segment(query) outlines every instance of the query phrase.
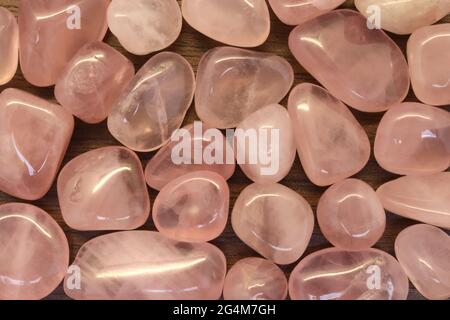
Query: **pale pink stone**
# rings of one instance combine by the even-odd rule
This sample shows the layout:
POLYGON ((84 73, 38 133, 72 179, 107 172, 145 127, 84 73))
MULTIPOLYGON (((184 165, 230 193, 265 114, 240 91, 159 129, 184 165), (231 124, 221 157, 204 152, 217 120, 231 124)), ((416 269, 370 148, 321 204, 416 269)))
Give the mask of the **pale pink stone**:
POLYGON ((403 101, 409 90, 409 78, 408 67, 405 57, 395 42, 388 37, 382 30, 371 30, 367 28, 367 19, 357 12, 350 10, 336 10, 317 17, 295 28, 291 33, 289 39, 290 50, 303 67, 336 97, 352 107, 365 112, 379 112, 387 110, 391 105, 403 101))
POLYGON ((219 47, 211 50, 204 54, 199 64, 197 75, 197 87, 195 97, 196 111, 201 120, 209 125, 220 129, 227 128, 234 128, 249 115, 259 109, 270 104, 279 103, 289 91, 293 84, 294 74, 292 67, 285 59, 273 54, 228 47, 219 47))
POLYGON ((336 248, 328 248, 309 255, 300 262, 291 273, 289 281, 289 294, 292 300, 406 300, 409 292, 409 285, 408 278, 395 258, 379 249, 369 249, 361 251, 347 251, 336 248))
POLYGON ((18 64, 19 31, 18 26, 16 19, 12 13, 5 8, 0 7, 0 85, 3 85, 9 82, 14 76, 17 70, 18 64))
POLYGON ((153 208, 153 220, 156 227, 161 233, 167 237, 178 241, 193 242, 204 242, 212 240, 218 237, 224 230, 228 219, 229 207, 229 188, 225 179, 217 173, 205 171, 197 171, 182 176, 168 183, 161 191, 155 200, 153 208))
POLYGON ((47 193, 51 186, 64 156, 73 132, 74 122, 72 115, 62 107, 20 90, 14 89, 6 89, 0 95, 0 190, 15 197, 27 200, 36 200, 42 197, 47 193))
POLYGON ((282 270, 272 262, 261 258, 245 258, 234 264, 228 273, 225 279, 223 294, 225 300, 282 300, 286 299, 287 293, 287 280, 282 270))
POLYGON ((44 87, 54 85, 66 65, 79 48, 89 42, 102 40, 107 30, 106 12, 110 0, 20 0, 19 11, 20 51, 20 62, 22 71, 26 80, 35 86, 44 87))
POLYGON ((80 289, 72 289, 75 279, 69 275, 65 279, 65 291, 68 296, 78 300, 175 300, 210 300, 219 299, 221 295, 226 271, 226 262, 224 254, 216 247, 208 243, 196 244, 177 242, 169 239, 157 232, 143 231, 126 231, 97 237, 83 245, 74 261, 73 266, 80 267, 80 289))
POLYGON ((419 175, 435 173, 446 170, 450 165, 450 113, 441 109, 417 103, 409 103, 399 104, 391 108, 383 117, 379 125, 375 141, 374 153, 378 164, 386 170, 401 175, 419 175))
POLYGON ((264 257, 278 264, 290 264, 298 260, 308 246, 314 226, 314 218, 312 209, 306 200, 296 192, 280 184, 263 185, 253 184, 243 190, 237 199, 232 212, 232 226, 237 236, 245 243, 264 257))
POLYGON ((303 83, 294 88, 290 93, 288 110, 293 123, 299 156, 303 167, 309 179, 315 184, 321 186, 327 186, 354 175, 364 168, 370 158, 370 144, 367 134, 346 106, 321 87, 307 83, 303 83))
POLYGON ((34 300, 41 299, 47 296, 58 286, 65 276, 69 262, 69 248, 66 236, 61 228, 49 214, 37 207, 28 204, 14 203, 0 205, 0 300, 34 300))
POLYGON ((420 293, 424 295, 426 298, 435 300, 440 299, 444 300, 450 298, 450 237, 440 229, 429 225, 421 224, 404 229, 398 236, 395 242, 395 250, 397 258, 411 281, 420 293))

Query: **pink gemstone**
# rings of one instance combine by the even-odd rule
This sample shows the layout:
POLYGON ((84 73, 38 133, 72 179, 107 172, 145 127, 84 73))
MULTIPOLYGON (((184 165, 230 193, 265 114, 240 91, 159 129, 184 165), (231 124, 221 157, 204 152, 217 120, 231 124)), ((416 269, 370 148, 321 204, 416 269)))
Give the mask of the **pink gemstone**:
POLYGON ((354 175, 364 168, 370 158, 370 144, 367 134, 346 106, 321 87, 307 83, 303 83, 294 88, 291 92, 289 99, 289 112, 293 123, 299 156, 303 167, 309 179, 315 184, 321 186, 327 186, 354 175))
POLYGON ((0 75, 0 85, 3 85, 9 82, 14 76, 16 72, 18 65, 18 56, 19 36, 18 25, 16 19, 12 13, 5 8, 0 7, 0 75))
POLYGON ((391 105, 403 101, 409 90, 409 78, 408 67, 405 57, 395 42, 388 37, 382 30, 371 30, 367 28, 367 19, 357 12, 350 10, 337 10, 317 17, 299 26, 292 31, 289 38, 289 48, 302 66, 336 97, 352 107, 365 112, 379 112, 387 110, 391 105))
POLYGON ((89 42, 102 40, 107 30, 106 13, 110 0, 20 0, 19 14, 20 44, 20 63, 25 79, 35 86, 44 87, 54 85, 69 61, 81 46, 89 42))
POLYGON ((435 300, 439 299, 444 300, 450 298, 450 237, 444 232, 438 228, 423 224, 418 224, 405 229, 398 236, 395 243, 395 249, 396 255, 400 263, 413 284, 426 298, 435 300))
POLYGON ((145 152, 156 150, 169 141, 173 132, 181 126, 187 111, 191 105, 195 88, 195 76, 191 66, 183 57, 178 54, 169 52, 162 52, 152 57, 139 71, 124 91, 113 108, 108 118, 108 128, 112 135, 120 142, 129 148, 136 151, 145 152))
POLYGON ((237 199, 232 212, 232 226, 237 236, 245 243, 264 257, 278 264, 290 264, 298 260, 304 252, 308 245, 311 237, 314 225, 314 218, 312 209, 306 200, 296 192, 280 184, 263 185, 253 184, 243 190, 237 199))
POLYGON ((20 90, 14 89, 6 89, 0 95, 0 190, 15 197, 27 200, 37 200, 44 196, 50 188, 56 175, 65 153, 72 135, 74 124, 73 116, 60 106, 20 90))
MULTIPOLYGON (((197 87, 195 97, 196 110, 200 119, 212 127, 221 128, 234 128, 250 114, 267 105, 280 102, 289 91, 293 83, 294 75, 292 67, 284 58, 271 54, 229 47, 219 47, 211 50, 204 54, 199 64, 197 74, 197 87)), ((223 1, 228 3, 233 1, 223 1)))
POLYGON ((409 292, 409 284, 408 279, 397 260, 389 254, 377 249, 369 249, 361 251, 347 251, 336 248, 328 248, 314 253, 303 259, 292 272, 289 281, 289 294, 292 300, 406 300, 409 292))
POLYGON ((153 220, 156 227, 162 234, 169 238, 180 241, 191 242, 204 242, 212 240, 218 237, 224 230, 227 223, 229 210, 229 189, 225 179, 217 173, 205 171, 199 171, 184 175, 172 181, 165 186, 158 195, 153 206, 153 220))
POLYGON ((216 247, 208 243, 196 244, 177 242, 169 239, 157 232, 143 231, 126 231, 97 237, 83 245, 74 261, 73 266, 79 266, 81 283, 79 289, 75 288, 76 281, 68 275, 65 280, 65 292, 69 297, 79 300, 176 300, 210 300, 219 299, 221 295, 226 271, 226 262, 224 254, 216 247))
POLYGON ((417 103, 409 103, 401 103, 393 107, 385 114, 380 123, 377 132, 374 150, 376 159, 380 166, 386 170, 401 175, 420 175, 440 172, 446 170, 450 165, 450 113, 441 109, 417 103))
POLYGON ((0 205, 0 300, 34 300, 41 299, 47 296, 60 284, 66 273, 69 262, 69 248, 66 236, 54 219, 47 213, 39 208, 28 204, 14 203, 0 205))
POLYGON ((282 270, 272 262, 261 258, 246 258, 237 262, 229 271, 225 279, 223 294, 225 300, 282 300, 286 299, 287 293, 287 280, 282 270))
POLYGON ((78 230, 128 230, 137 228, 143 225, 148 218, 150 210, 150 202, 140 160, 134 152, 122 147, 107 147, 94 150, 83 154, 70 161, 62 170, 59 176, 57 185, 59 202, 64 220, 71 228, 78 230))

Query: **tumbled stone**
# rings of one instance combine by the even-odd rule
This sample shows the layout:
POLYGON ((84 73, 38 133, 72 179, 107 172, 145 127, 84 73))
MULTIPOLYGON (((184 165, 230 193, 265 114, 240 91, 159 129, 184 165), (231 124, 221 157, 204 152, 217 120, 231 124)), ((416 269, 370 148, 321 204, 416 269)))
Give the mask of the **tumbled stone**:
POLYGON ((0 7, 0 79, 0 85, 3 85, 9 82, 14 76, 17 70, 18 64, 18 58, 19 36, 18 25, 16 19, 12 13, 5 8, 0 7))

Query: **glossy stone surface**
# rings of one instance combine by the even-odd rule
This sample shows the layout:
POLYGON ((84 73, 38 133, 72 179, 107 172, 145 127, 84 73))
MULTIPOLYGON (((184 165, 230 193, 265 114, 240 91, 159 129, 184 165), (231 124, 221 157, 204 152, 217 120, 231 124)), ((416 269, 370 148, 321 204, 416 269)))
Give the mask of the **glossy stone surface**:
POLYGON ((221 129, 226 128, 234 128, 250 114, 267 105, 280 102, 289 91, 293 83, 294 75, 292 67, 285 59, 270 53, 265 53, 229 47, 220 47, 207 51, 200 61, 197 73, 197 86, 195 98, 196 111, 201 120, 210 126, 221 129))
POLYGON ((289 39, 289 47, 292 53, 302 66, 337 98, 352 107, 364 112, 379 112, 387 110, 391 105, 403 101, 409 89, 409 78, 408 67, 405 57, 395 42, 388 37, 382 30, 371 30, 367 28, 367 19, 357 12, 350 10, 336 10, 313 19, 295 28, 291 33, 289 39))
POLYGON ((384 232, 386 225, 386 217, 384 209, 374 190, 366 183, 360 180, 354 179, 348 179, 339 182, 329 188, 322 196, 319 201, 317 209, 317 217, 320 228, 326 239, 331 242, 334 246, 346 250, 362 250, 370 248, 380 239, 384 232))
POLYGON ((74 126, 74 121, 72 115, 59 105, 51 103, 38 97, 17 89, 5 89, 0 95, 0 190, 15 197, 27 200, 37 200, 44 196, 50 188, 56 175, 71 138, 74 126))
POLYGON ((55 97, 62 106, 68 109, 71 113, 85 122, 90 123, 98 123, 106 119, 118 97, 134 76, 134 66, 127 58, 110 46, 102 42, 93 42, 84 46, 74 55, 69 63, 65 67, 55 86, 55 97))
POLYGON ((110 0, 20 0, 18 21, 20 33, 20 61, 21 69, 26 80, 35 86, 44 87, 54 85, 66 65, 75 53, 86 43, 102 40, 107 30, 106 13, 110 0))
POLYGON ((0 204, 0 300, 35 300, 44 298, 52 292, 57 287, 64 277, 69 263, 69 248, 66 236, 63 231, 52 217, 44 211, 32 205, 18 203, 0 204))
POLYGON ((395 250, 397 258, 411 281, 421 294, 427 298, 435 300, 440 299, 444 300, 450 298, 450 237, 440 229, 433 226, 423 224, 419 224, 407 228, 400 233, 397 238, 395 244, 395 250))
POLYGON ((231 46, 244 47, 255 47, 264 43, 268 37, 270 30, 270 17, 268 7, 265 0, 182 0, 182 13, 184 18, 190 26, 208 37, 231 46))
POLYGON ((7 83, 12 79, 16 72, 18 65, 18 56, 19 36, 18 25, 16 19, 12 13, 5 8, 0 7, 0 79, 0 85, 3 85, 7 83))
POLYGON ((412 102, 399 104, 391 108, 383 117, 378 127, 374 150, 376 159, 379 165, 388 171, 402 175, 419 175, 435 173, 446 170, 450 165, 450 113, 442 109, 412 102))
POLYGON ((181 56, 175 53, 163 52, 154 56, 141 68, 122 94, 113 108, 108 118, 108 128, 111 134, 120 142, 132 150, 144 152, 152 151, 159 148, 169 140, 173 132, 180 127, 193 98, 195 87, 195 77, 191 65, 181 56))
POLYGON ((245 243, 264 257, 278 264, 290 264, 298 260, 308 246, 313 231, 314 221, 312 209, 306 200, 296 192, 280 184, 263 185, 253 184, 243 190, 237 199, 232 212, 232 226, 237 236, 245 243))
POLYGON ((126 231, 97 237, 83 245, 74 261, 73 265, 79 267, 81 272, 81 280, 80 289, 70 289, 72 282, 68 276, 65 280, 65 292, 69 297, 79 300, 91 300, 95 299, 106 300, 208 300, 219 299, 221 295, 226 271, 226 262, 224 254, 216 247, 208 243, 192 244, 173 241, 156 232, 144 231, 126 231), (118 246, 124 250, 117 250, 118 246))
POLYGON ((294 127, 297 148, 302 165, 309 179, 315 184, 321 186, 327 186, 358 173, 368 162, 370 155, 370 144, 367 134, 346 106, 321 87, 306 82, 295 87, 291 92, 289 97, 288 108, 294 127))
POLYGON ((140 55, 144 55, 167 48, 177 39, 181 31, 182 23, 182 17, 180 8, 176 0, 112 0, 108 10, 108 25, 111 31, 118 39, 123 47, 128 51, 134 54, 140 55))
POLYGON ((408 278, 395 258, 378 249, 369 249, 361 251, 347 251, 336 248, 328 248, 314 253, 303 259, 295 268, 291 274, 289 281, 289 294, 292 300, 407 300, 409 286, 408 278))
POLYGON ((93 230, 128 230, 138 228, 146 222, 150 211, 150 202, 140 161, 135 153, 123 147, 106 147, 87 152, 75 158, 65 165, 58 178, 57 188, 60 207, 62 215, 66 223, 73 229, 86 231, 93 230))
POLYGON ((287 280, 282 270, 272 262, 261 258, 245 258, 234 264, 229 271, 225 279, 223 294, 225 300, 284 300, 287 295, 287 280))
POLYGON ((224 230, 228 219, 230 194, 228 186, 225 179, 217 173, 205 171, 199 171, 186 174, 168 183, 161 191, 156 198, 153 208, 153 220, 156 227, 162 234, 169 238, 180 241, 191 242, 206 242, 217 238, 224 230))

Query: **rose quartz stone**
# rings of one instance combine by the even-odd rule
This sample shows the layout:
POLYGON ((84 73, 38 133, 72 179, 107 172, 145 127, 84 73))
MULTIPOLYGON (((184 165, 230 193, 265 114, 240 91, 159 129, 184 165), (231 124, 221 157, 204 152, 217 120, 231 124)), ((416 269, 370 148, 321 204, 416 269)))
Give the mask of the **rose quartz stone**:
POLYGON ((270 30, 270 17, 268 7, 265 0, 182 0, 182 14, 187 23, 195 29, 208 37, 231 46, 244 47, 255 47, 264 43, 268 37, 270 30))
POLYGON ((143 231, 126 231, 97 237, 83 245, 74 261, 73 266, 78 266, 80 271, 80 289, 73 288, 70 276, 66 276, 65 283, 65 293, 73 299, 82 300, 210 300, 219 299, 221 295, 226 271, 226 262, 224 254, 216 247, 208 243, 197 244, 178 242, 169 239, 157 232, 143 231))
POLYGON ((140 160, 134 152, 122 147, 105 147, 85 153, 75 158, 65 165, 58 178, 57 186, 59 202, 62 214, 65 221, 71 228, 82 231, 89 230, 128 230, 137 228, 143 225, 148 218, 150 210, 150 202, 140 160))
POLYGON ((377 132, 374 150, 376 159, 380 166, 386 170, 401 175, 420 175, 440 172, 446 170, 450 165, 450 113, 441 109, 417 103, 402 103, 393 107, 385 114, 380 123, 377 132))
POLYGON ((35 300, 44 298, 52 292, 60 283, 64 277, 69 263, 69 248, 66 236, 54 219, 47 213, 39 208, 28 204, 14 203, 0 205, 0 300, 35 300))
POLYGON ((237 236, 245 243, 264 257, 278 264, 284 265, 293 263, 299 259, 309 244, 314 225, 314 217, 311 207, 305 199, 294 191, 280 184, 263 185, 253 184, 243 190, 237 199, 232 212, 232 226, 237 236))
POLYGON ((225 279, 223 294, 225 300, 282 300, 286 299, 287 293, 287 280, 282 270, 272 262, 261 258, 245 258, 234 264, 228 273, 225 279))
POLYGON ((5 8, 0 7, 0 77, 0 85, 3 85, 9 82, 14 76, 17 70, 18 64, 19 31, 18 26, 16 19, 12 13, 5 8))
POLYGON ((354 175, 364 168, 370 158, 370 144, 367 134, 346 106, 321 87, 306 82, 297 86, 291 91, 288 104, 289 113, 293 122, 298 153, 303 167, 309 179, 315 184, 321 186, 327 186, 354 175))
POLYGON ((400 233, 395 242, 395 250, 397 258, 411 281, 414 285, 426 298, 436 300, 440 299, 444 300, 450 298, 450 237, 440 229, 433 226, 423 224, 419 224, 407 228, 400 233))
POLYGON ((395 42, 388 37, 382 30, 371 30, 367 28, 366 19, 360 13, 350 10, 336 10, 317 17, 295 28, 291 33, 289 39, 289 48, 301 65, 336 97, 352 107, 364 112, 379 112, 387 110, 391 105, 403 101, 409 90, 409 78, 408 67, 405 57, 395 42))
POLYGON ((330 241, 334 246, 346 250, 362 250, 370 248, 380 239, 384 232, 386 224, 386 217, 384 209, 374 190, 366 183, 360 180, 354 179, 348 179, 337 183, 329 188, 322 196, 319 201, 317 209, 317 217, 320 228, 326 239, 330 241))
POLYGON ((110 0, 20 0, 19 10, 20 50, 20 62, 22 71, 26 80, 35 86, 44 87, 54 85, 72 56, 86 43, 98 40, 102 40, 107 30, 106 11, 110 0))
POLYGON ((229 189, 225 179, 220 175, 216 173, 207 171, 197 171, 182 176, 172 181, 165 186, 158 195, 153 206, 153 220, 156 227, 161 233, 167 237, 178 241, 193 242, 206 242, 217 238, 224 230, 228 220, 229 204, 229 189))
POLYGON ((112 0, 108 10, 108 25, 111 31, 118 39, 123 47, 128 51, 134 54, 140 55, 144 55, 167 48, 177 39, 181 31, 182 23, 182 17, 180 8, 176 0, 112 0))
POLYGON ((6 89, 0 95, 0 190, 15 197, 27 200, 36 200, 41 198, 47 193, 51 186, 64 156, 73 132, 74 122, 72 115, 62 107, 20 90, 14 89, 6 89))
POLYGON ((300 262, 291 273, 289 281, 289 294, 292 300, 406 300, 409 292, 409 285, 408 278, 395 258, 379 249, 370 249, 359 251, 347 251, 337 248, 328 248, 309 255, 300 262))
POLYGON ((116 139, 127 147, 135 151, 146 152, 155 150, 167 143, 173 132, 181 126, 187 111, 193 99, 195 88, 195 77, 191 65, 179 54, 168 52, 162 52, 152 57, 139 71, 123 92, 114 106, 108 118, 108 128, 110 132, 116 139))
POLYGON ((200 61, 197 73, 197 87, 195 97, 196 111, 201 120, 209 125, 220 129, 227 128, 234 128, 249 115, 259 109, 270 104, 279 103, 292 87, 294 76, 292 67, 285 59, 270 53, 265 53, 229 47, 219 47, 206 52, 200 61))

